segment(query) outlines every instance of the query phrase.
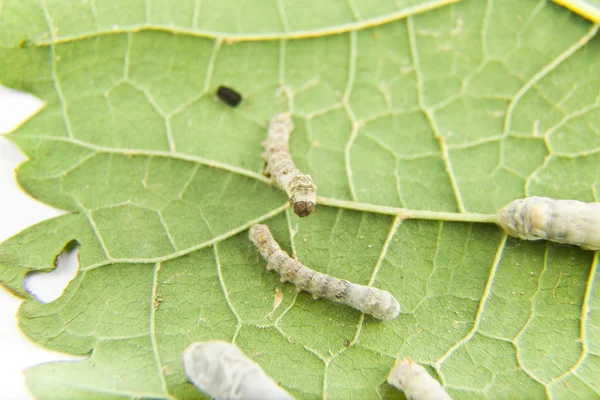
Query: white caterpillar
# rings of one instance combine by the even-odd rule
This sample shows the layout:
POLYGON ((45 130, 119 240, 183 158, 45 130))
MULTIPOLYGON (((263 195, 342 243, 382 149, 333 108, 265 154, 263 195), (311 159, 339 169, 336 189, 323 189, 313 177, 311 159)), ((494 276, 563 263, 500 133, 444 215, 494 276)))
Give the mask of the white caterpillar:
POLYGON ((254 362, 245 356, 239 348, 233 344, 223 341, 216 340, 210 341, 193 343, 185 349, 182 355, 182 360, 185 372, 188 378, 198 389, 214 399, 221 400, 245 399, 250 400, 258 399, 275 400, 293 400, 292 396, 283 389, 254 362))
POLYGON ((269 125, 267 138, 262 144, 265 151, 262 155, 266 163, 265 174, 271 176, 277 183, 282 188, 286 191, 295 212, 299 217, 303 217, 307 216, 313 212, 316 204, 316 186, 309 175, 304 174, 297 169, 290 154, 288 145, 290 132, 294 129, 290 113, 280 113, 271 119, 269 125))
POLYGON ((542 197, 530 197, 513 201, 498 212, 498 223, 509 235, 528 240, 537 240, 544 239, 560 243, 573 244, 591 250, 600 250, 600 203, 588 203, 572 200, 559 200, 542 197))
POLYGON ((287 253, 283 251, 274 239, 266 225, 255 225, 250 229, 249 238, 267 262, 267 269, 274 270, 280 274, 282 282, 291 282, 299 289, 312 293, 314 298, 325 298, 329 300, 347 305, 379 319, 395 319, 400 314, 400 306, 397 301, 389 292, 375 288, 356 284, 321 273, 315 271, 307 267, 290 257, 287 253))
POLYGON ((398 389, 403 391, 408 400, 451 400, 451 397, 445 392, 440 383, 428 374, 426 369, 409 358, 405 360, 397 360, 394 366, 390 371, 387 378, 388 383, 398 389))

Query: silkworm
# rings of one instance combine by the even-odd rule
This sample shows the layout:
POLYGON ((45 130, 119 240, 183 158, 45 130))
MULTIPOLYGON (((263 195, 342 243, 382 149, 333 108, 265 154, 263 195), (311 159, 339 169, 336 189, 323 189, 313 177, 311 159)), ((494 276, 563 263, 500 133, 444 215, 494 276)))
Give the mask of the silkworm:
POLYGON ((405 360, 397 360, 394 366, 390 371, 387 378, 388 383, 398 389, 403 391, 407 399, 412 400, 451 400, 451 397, 445 392, 440 383, 428 374, 424 367, 416 363, 409 358, 405 360))
POLYGON ((242 98, 241 94, 233 89, 225 86, 219 86, 217 90, 217 96, 223 101, 232 107, 236 107, 241 102, 242 98))
POLYGON ((498 223, 509 235, 528 240, 539 240, 544 239, 560 243, 577 245, 589 250, 600 250, 600 203, 589 203, 573 200, 559 200, 542 197, 530 197, 513 201, 498 212, 498 223))
POLYGON ((314 298, 323 298, 347 305, 376 318, 389 320, 397 318, 401 310, 398 302, 389 292, 371 287, 353 283, 312 270, 289 256, 286 252, 282 250, 271 234, 268 227, 264 225, 254 225, 249 231, 249 238, 259 251, 263 259, 267 261, 267 270, 274 270, 280 274, 282 282, 292 282, 298 290, 303 290, 312 294, 314 298))
POLYGON ((294 128, 290 113, 280 113, 271 119, 269 125, 267 138, 262 144, 265 151, 262 155, 266 163, 265 174, 271 177, 280 187, 286 191, 295 212, 299 217, 303 217, 307 216, 313 212, 316 204, 316 186, 309 175, 303 173, 297 169, 290 154, 288 145, 290 133, 294 128))
POLYGON ((271 378, 264 373, 260 366, 245 356, 239 348, 233 344, 224 341, 215 340, 211 341, 193 343, 186 348, 181 356, 186 375, 196 388, 216 400, 246 399, 293 400, 293 397, 282 388, 271 378))

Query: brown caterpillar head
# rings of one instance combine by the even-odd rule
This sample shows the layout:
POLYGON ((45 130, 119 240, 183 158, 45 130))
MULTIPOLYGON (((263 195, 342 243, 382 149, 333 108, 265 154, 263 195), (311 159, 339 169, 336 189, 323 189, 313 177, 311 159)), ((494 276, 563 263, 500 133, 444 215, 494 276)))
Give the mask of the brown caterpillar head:
POLYGON ((298 201, 294 203, 293 204, 293 209, 296 215, 300 217, 304 217, 309 215, 313 212, 315 207, 315 202, 298 201))
POLYGON ((290 194, 291 192, 290 202, 293 207, 295 213, 300 217, 304 217, 309 215, 314 211, 316 203, 316 186, 309 175, 301 174, 295 176, 290 183, 290 194))

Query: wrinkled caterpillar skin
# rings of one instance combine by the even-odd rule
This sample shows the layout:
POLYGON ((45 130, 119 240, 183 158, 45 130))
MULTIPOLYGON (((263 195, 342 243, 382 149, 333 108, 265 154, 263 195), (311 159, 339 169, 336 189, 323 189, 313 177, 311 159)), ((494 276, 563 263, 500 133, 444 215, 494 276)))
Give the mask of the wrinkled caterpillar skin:
POLYGON ((515 200, 499 211, 498 216, 498 223, 509 235, 528 240, 539 240, 543 239, 561 243, 577 245, 589 250, 600 250, 600 203, 589 203, 573 200, 559 200, 542 197, 530 197, 523 199, 515 200))
POLYGON ((428 374, 424 367, 416 363, 409 358, 405 360, 397 360, 394 366, 391 370, 387 378, 387 382, 398 389, 403 391, 408 400, 452 400, 450 396, 445 392, 440 383, 428 374))
POLYGON ((182 355, 182 361, 186 375, 196 388, 216 400, 231 400, 235 399, 244 400, 264 399, 269 400, 293 400, 292 396, 283 389, 271 378, 254 362, 245 356, 239 348, 233 344, 223 341, 216 340, 210 341, 193 343, 185 349, 182 355))
POLYGON ((309 175, 304 174, 298 170, 294 163, 290 154, 288 145, 290 133, 294 129, 290 113, 280 113, 270 120, 267 139, 262 143, 265 151, 262 155, 266 163, 265 174, 271 176, 279 186, 285 190, 289 198, 295 213, 300 217, 304 217, 310 215, 314 210, 316 203, 316 186, 309 175))
POLYGON ((389 292, 375 288, 356 284, 315 271, 307 267, 290 257, 287 253, 283 251, 274 239, 266 225, 254 225, 250 230, 249 237, 267 263, 267 270, 274 270, 280 274, 282 282, 291 282, 300 290, 306 291, 312 294, 314 298, 325 298, 329 300, 347 305, 376 318, 388 320, 397 318, 400 313, 400 306, 397 301, 389 292))

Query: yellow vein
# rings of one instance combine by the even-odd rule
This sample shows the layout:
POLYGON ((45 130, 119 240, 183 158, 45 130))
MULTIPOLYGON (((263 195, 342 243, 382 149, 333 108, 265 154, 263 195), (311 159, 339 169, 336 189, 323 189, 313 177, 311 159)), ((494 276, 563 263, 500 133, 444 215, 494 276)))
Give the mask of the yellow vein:
POLYGON ((82 158, 66 168, 54 174, 45 175, 41 178, 33 178, 35 179, 42 180, 59 178, 63 178, 65 177, 75 170, 80 167, 84 164, 89 160, 98 154, 95 152, 89 152, 82 158))
POLYGON ((95 0, 89 0, 89 4, 91 13, 93 15, 96 28, 98 29, 100 28, 98 18, 97 10, 95 0))
POLYGON ((150 2, 149 0, 144 0, 145 16, 147 23, 149 24, 152 18, 151 17, 152 14, 150 2))
POLYGON ((351 134, 344 148, 344 158, 347 177, 352 199, 352 200, 356 200, 357 198, 353 180, 353 176, 350 159, 351 149, 358 134, 359 126, 355 121, 355 116, 348 103, 353 87, 354 81, 356 78, 357 43, 357 35, 356 31, 353 31, 350 36, 350 55, 348 77, 348 82, 343 97, 342 102, 349 117, 353 122, 351 134))
POLYGON ((223 292, 226 302, 232 313, 235 317, 237 321, 236 329, 232 338, 231 342, 235 343, 238 334, 242 326, 243 321, 241 317, 235 309, 234 305, 231 301, 229 294, 226 287, 222 271, 222 265, 220 262, 218 251, 218 244, 215 242, 213 246, 213 251, 215 259, 216 264, 216 268, 219 280, 219 283, 223 292))
POLYGON ((594 103, 573 111, 565 116, 554 125, 545 131, 544 136, 546 137, 551 135, 556 131, 565 125, 571 120, 584 115, 589 112, 594 111, 600 107, 600 90, 598 95, 594 103))
POLYGON ((563 52, 532 77, 529 81, 524 84, 515 95, 511 101, 508 107, 504 123, 504 134, 508 134, 509 132, 513 114, 517 104, 526 93, 537 83, 567 59, 584 46, 595 36, 599 29, 599 25, 595 25, 581 38, 574 44, 563 52))
POLYGON ((479 328, 487 302, 491 296, 491 289, 496 276, 496 274, 502 258, 502 254, 507 240, 507 235, 504 234, 499 244, 489 276, 480 301, 473 326, 469 333, 454 345, 443 355, 434 364, 437 370, 439 370, 444 361, 449 357, 459 348, 472 339, 479 328))
MULTIPOLYGON (((81 268, 82 271, 87 271, 106 265, 118 263, 143 263, 162 262, 177 258, 203 248, 213 245, 218 242, 231 237, 247 229, 256 224, 273 217, 286 210, 289 206, 289 202, 286 201, 283 205, 276 208, 261 216, 222 234, 214 237, 212 239, 194 246, 163 256, 155 257, 147 259, 141 258, 113 258, 109 257, 104 261, 81 268)), ((96 233, 97 229, 93 227, 96 233)))
POLYGON ((289 23, 287 17, 287 15, 283 6, 282 1, 284 0, 278 0, 276 1, 277 5, 277 9, 279 18, 284 30, 286 33, 290 31, 289 23))
MULTIPOLYGON (((294 296, 289 306, 285 308, 285 309, 275 320, 273 324, 274 328, 284 336, 284 338, 288 336, 279 325, 279 323, 284 316, 290 311, 295 304, 298 297, 299 292, 294 290, 294 296)), ((286 216, 291 245, 292 251, 292 257, 295 258, 296 252, 295 247, 294 236, 294 231, 291 225, 290 209, 286 209, 286 216)))
POLYGON ((164 219, 161 211, 155 211, 158 215, 161 225, 163 225, 167 237, 173 249, 173 250, 177 251, 177 247, 168 227, 164 219))
POLYGON ((149 31, 162 31, 174 34, 213 38, 220 38, 227 41, 236 42, 258 41, 288 39, 301 39, 318 37, 339 34, 373 27, 385 24, 447 5, 458 2, 460 0, 435 0, 409 7, 402 10, 356 22, 352 22, 324 28, 304 30, 297 30, 289 33, 273 32, 250 34, 212 31, 208 30, 197 30, 186 28, 178 28, 168 25, 155 24, 151 26, 147 24, 138 24, 123 28, 98 30, 97 32, 90 32, 78 35, 67 35, 49 40, 34 40, 35 45, 45 45, 62 43, 107 34, 149 31))
POLYGON ((162 264, 156 262, 153 275, 153 283, 150 301, 149 303, 150 309, 150 336, 153 352, 154 357, 156 364, 158 374, 160 378, 160 382, 163 392, 165 396, 169 397, 169 393, 167 387, 166 381, 164 375, 162 371, 162 365, 159 354, 159 351, 156 339, 155 318, 155 314, 156 312, 154 303, 157 297, 158 281, 158 274, 162 264))
MULTIPOLYGON (((456 179, 451 160, 449 155, 448 148, 445 144, 445 139, 441 136, 437 136, 438 142, 442 151, 442 158, 446 166, 446 168, 451 185, 456 199, 459 212, 465 212, 465 208, 463 203, 461 194, 458 183, 456 179)), ((433 123, 433 116, 431 116, 431 120, 433 123)), ((425 113, 429 116, 429 112, 425 113)))
POLYGON ((535 317, 535 309, 534 298, 541 292, 542 278, 548 267, 548 245, 546 245, 544 256, 543 268, 538 277, 537 284, 537 288, 530 298, 530 308, 531 312, 527 320, 519 331, 511 341, 515 349, 515 356, 519 368, 531 378, 542 385, 545 389, 548 398, 552 397, 549 390, 549 385, 538 377, 526 367, 522 360, 522 358, 518 342, 520 338, 525 332, 535 317))
MULTIPOLYGON (((289 208, 285 212, 288 229, 288 230, 292 252, 292 258, 296 258, 296 252, 295 243, 294 239, 297 232, 297 230, 293 228, 292 227, 291 217, 290 214, 291 212, 289 208)), ((297 229, 297 224, 296 227, 297 229)))
POLYGON ((207 93, 209 88, 213 73, 216 62, 217 55, 219 51, 222 44, 222 40, 218 38, 215 41, 207 67, 206 72, 205 80, 203 90, 204 93, 207 93))
POLYGON ((362 211, 388 215, 397 215, 402 219, 413 219, 438 220, 460 222, 485 223, 497 223, 497 214, 492 214, 475 213, 467 212, 462 213, 448 212, 443 212, 423 210, 415 210, 388 206, 376 205, 368 203, 364 203, 342 200, 320 196, 317 196, 317 204, 322 205, 336 207, 358 211, 362 211))
POLYGON ((385 242, 377 261, 372 275, 367 286, 372 286, 374 283, 377 275, 380 269, 382 263, 387 253, 392 240, 396 233, 398 228, 403 220, 398 216, 396 216, 393 221, 389 231, 385 242))
POLYGON ((200 16, 201 1, 203 0, 194 0, 194 9, 192 15, 192 29, 196 30, 197 29, 199 14, 200 16))
POLYGON ((584 299, 582 306, 580 321, 580 330, 581 354, 579 358, 571 368, 558 377, 550 381, 552 382, 559 381, 565 378, 569 375, 575 373, 577 369, 581 366, 588 354, 588 338, 586 324, 590 316, 592 298, 597 274, 599 257, 599 252, 596 250, 590 270, 585 292, 584 299))
POLYGON ((132 35, 130 32, 128 35, 127 33, 127 39, 124 57, 123 79, 123 80, 127 81, 129 80, 130 66, 131 49, 132 35))
POLYGON ((360 13, 354 4, 352 0, 346 0, 347 5, 351 12, 356 22, 358 22, 363 19, 360 14, 360 13))
POLYGON ((409 37, 409 43, 411 55, 415 69, 415 74, 417 82, 418 96, 419 105, 420 105, 427 118, 434 135, 438 142, 442 153, 442 160, 446 166, 446 170, 460 213, 465 211, 459 187, 454 174, 447 147, 441 134, 431 110, 425 103, 424 98, 424 89, 422 73, 420 71, 420 61, 418 48, 416 40, 416 31, 414 26, 413 19, 409 17, 407 20, 407 33, 409 37))
POLYGON ((91 227, 105 256, 105 258, 110 259, 112 258, 104 241, 102 236, 99 231, 92 215, 92 211, 87 209, 76 197, 70 196, 77 205, 81 211, 86 217, 90 226, 91 227))
POLYGON ((153 150, 131 149, 114 147, 114 148, 96 145, 87 142, 72 138, 60 137, 50 137, 42 135, 35 135, 23 134, 19 137, 34 138, 51 141, 66 142, 96 151, 104 153, 131 156, 145 156, 168 157, 202 164, 210 167, 224 170, 259 180, 264 183, 271 184, 271 182, 268 178, 261 174, 228 164, 198 156, 176 152, 153 150))
MULTIPOLYGON (((73 136, 69 117, 67 111, 67 104, 58 78, 57 65, 58 57, 56 53, 56 46, 51 43, 51 66, 53 81, 57 96, 59 100, 64 119, 65 127, 69 137, 73 136)), ((53 41, 55 31, 58 31, 53 25, 51 18, 49 14, 44 0, 40 0, 46 22, 48 27, 51 40, 53 41)))
MULTIPOLYGON (((359 211, 390 215, 400 215, 402 219, 417 219, 483 223, 497 223, 497 214, 488 214, 468 212, 443 212, 424 210, 417 210, 388 206, 317 196, 317 204, 359 211)), ((122 148, 111 148, 92 144, 76 139, 61 137, 50 137, 39 135, 22 134, 21 137, 35 138, 52 141, 59 141, 78 145, 102 153, 122 155, 132 155, 154 157, 167 157, 192 162, 214 168, 220 169, 258 180, 266 184, 273 185, 268 178, 261 174, 228 164, 202 157, 180 153, 172 153, 167 151, 145 150, 134 150, 122 148)))
MULTIPOLYGON (((398 228, 403 220, 398 216, 396 216, 393 221, 382 249, 379 256, 377 260, 372 274, 367 286, 372 286, 380 269, 382 263, 387 253, 392 240, 396 233, 398 228)), ((353 339, 352 340, 349 347, 357 342, 362 331, 364 321, 365 313, 361 314, 361 315, 357 324, 357 329, 353 339)), ((342 350, 335 355, 341 354, 345 349, 344 347, 342 350)))

